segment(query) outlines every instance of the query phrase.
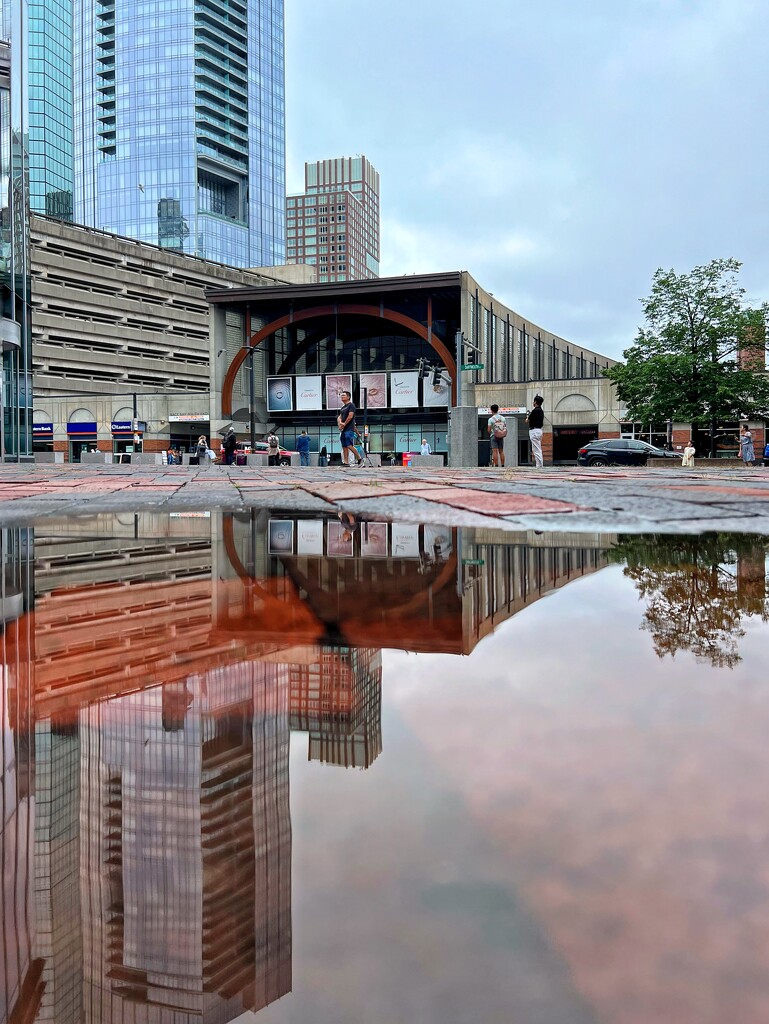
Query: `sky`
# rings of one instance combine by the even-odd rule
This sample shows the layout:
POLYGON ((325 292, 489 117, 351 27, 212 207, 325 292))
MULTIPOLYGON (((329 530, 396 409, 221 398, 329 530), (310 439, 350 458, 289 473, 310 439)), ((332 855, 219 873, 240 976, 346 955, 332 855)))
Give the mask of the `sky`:
POLYGON ((600 353, 619 359, 642 321, 639 299, 649 294, 654 271, 661 266, 684 272, 718 257, 733 257, 743 262, 742 282, 750 302, 769 300, 766 112, 769 107, 769 5, 763 0, 480 0, 452 5, 442 0, 324 0, 286 0, 287 186, 289 194, 302 191, 304 161, 364 154, 381 174, 381 276, 466 269, 500 301, 540 327, 600 353))

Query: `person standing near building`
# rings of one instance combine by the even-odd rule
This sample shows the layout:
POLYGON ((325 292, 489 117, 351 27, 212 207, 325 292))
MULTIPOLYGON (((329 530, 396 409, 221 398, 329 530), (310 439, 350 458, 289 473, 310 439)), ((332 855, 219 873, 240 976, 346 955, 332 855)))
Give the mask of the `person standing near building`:
POLYGON ((507 429, 505 417, 499 413, 499 408, 497 404, 491 404, 490 409, 492 414, 488 421, 487 427, 490 440, 493 467, 504 467, 505 463, 504 444, 504 439, 507 435, 507 429))
POLYGON ((420 455, 431 455, 432 451, 427 439, 423 439, 421 444, 420 455))
POLYGON ((237 442, 236 435, 232 426, 230 426, 225 435, 223 442, 224 455, 225 459, 225 463, 228 467, 233 464, 235 460, 235 453, 237 442))
POLYGON ((533 398, 533 407, 526 418, 526 422, 529 429, 529 437, 532 455, 534 459, 535 468, 543 468, 542 440, 544 419, 543 404, 543 398, 538 395, 533 398))
POLYGON ((342 450, 342 466, 348 466, 351 454, 355 459, 358 466, 363 465, 363 460, 354 447, 356 428, 355 420, 356 408, 352 402, 350 393, 346 391, 341 393, 342 406, 337 417, 337 423, 340 430, 340 442, 342 450))
POLYGON ((297 439, 296 448, 300 455, 300 466, 310 466, 310 439, 306 430, 303 430, 297 439))
POLYGON ((319 467, 326 467, 328 464, 328 453, 327 448, 325 445, 320 448, 318 462, 319 467))
POLYGON ((272 430, 267 436, 266 440, 268 448, 268 466, 278 466, 279 464, 280 445, 278 436, 272 430))
POLYGON ((743 424, 740 429, 740 447, 742 460, 746 466, 755 466, 755 455, 752 434, 747 425, 743 424))

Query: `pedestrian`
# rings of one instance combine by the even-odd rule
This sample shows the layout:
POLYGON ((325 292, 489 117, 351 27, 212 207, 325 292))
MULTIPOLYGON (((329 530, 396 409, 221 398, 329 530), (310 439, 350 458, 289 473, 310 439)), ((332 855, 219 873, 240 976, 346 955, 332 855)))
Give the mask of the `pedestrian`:
POLYGON ((223 442, 223 445, 225 461, 225 465, 229 466, 233 464, 235 460, 235 454, 237 443, 236 435, 232 426, 227 429, 223 442))
POLYGON ((198 465, 205 465, 205 461, 208 456, 208 443, 206 438, 204 435, 200 435, 197 443, 196 450, 198 461, 198 465))
POLYGON ((271 431, 266 438, 268 449, 268 466, 279 466, 280 443, 278 438, 274 431, 271 431))
POLYGON ((326 467, 328 464, 328 455, 327 448, 324 444, 319 451, 318 464, 319 467, 326 467))
POLYGON ((422 455, 431 455, 432 453, 431 447, 426 439, 422 439, 420 453, 422 455))
POLYGON ((743 424, 740 429, 740 448, 742 460, 746 466, 755 466, 755 455, 753 443, 752 434, 747 425, 743 424))
POLYGON ((543 404, 543 398, 538 395, 533 398, 533 407, 526 418, 526 422, 529 428, 529 437, 532 454, 534 458, 535 468, 543 468, 542 439, 544 419, 543 404))
POLYGON ((306 430, 303 430, 297 439, 296 447, 300 455, 300 466, 310 466, 310 439, 306 430))
POLYGON ((507 435, 507 429, 505 417, 499 413, 499 408, 497 404, 492 404, 490 408, 492 415, 488 420, 487 428, 490 439, 492 459, 493 466, 503 468, 505 464, 504 443, 504 439, 507 435))
POLYGON ((137 453, 142 453, 143 449, 142 435, 135 431, 134 436, 134 445, 133 450, 137 453))
POLYGON ((349 466, 349 460, 350 456, 354 457, 358 466, 363 466, 363 459, 354 446, 356 430, 355 420, 356 408, 351 399, 349 391, 342 391, 341 396, 342 406, 337 417, 337 424, 340 430, 340 442, 342 450, 342 466, 349 466))
POLYGON ((175 452, 172 446, 169 446, 166 453, 167 457, 167 464, 172 465, 176 464, 175 452))
POLYGON ((693 439, 688 440, 683 452, 682 463, 682 467, 687 468, 694 468, 694 458, 696 451, 694 444, 693 439))

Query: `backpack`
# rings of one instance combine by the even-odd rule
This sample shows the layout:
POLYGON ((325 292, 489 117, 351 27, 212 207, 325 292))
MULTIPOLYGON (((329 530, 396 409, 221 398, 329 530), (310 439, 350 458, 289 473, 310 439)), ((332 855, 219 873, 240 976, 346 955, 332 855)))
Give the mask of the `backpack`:
POLYGON ((498 422, 493 425, 493 433, 494 437, 498 439, 502 439, 506 437, 508 432, 506 424, 503 419, 503 422, 498 422))
POLYGON ((269 435, 267 439, 268 446, 270 450, 278 451, 279 447, 279 438, 275 435, 269 435))

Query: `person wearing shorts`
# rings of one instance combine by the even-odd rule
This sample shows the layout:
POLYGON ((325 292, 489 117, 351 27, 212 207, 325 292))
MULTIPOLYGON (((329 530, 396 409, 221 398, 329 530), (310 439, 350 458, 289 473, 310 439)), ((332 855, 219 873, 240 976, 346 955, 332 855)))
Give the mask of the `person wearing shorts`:
POLYGON ((350 393, 346 391, 341 393, 342 406, 336 419, 340 430, 340 443, 342 450, 342 466, 349 466, 350 454, 354 457, 358 466, 362 465, 363 461, 354 446, 356 430, 355 419, 356 408, 352 402, 350 393))
POLYGON ((506 422, 505 417, 499 414, 499 408, 497 404, 493 404, 489 407, 492 414, 488 421, 488 431, 490 438, 492 461, 493 466, 503 468, 505 464, 504 443, 504 437, 506 434, 506 422), (505 432, 499 437, 499 432, 505 432))

